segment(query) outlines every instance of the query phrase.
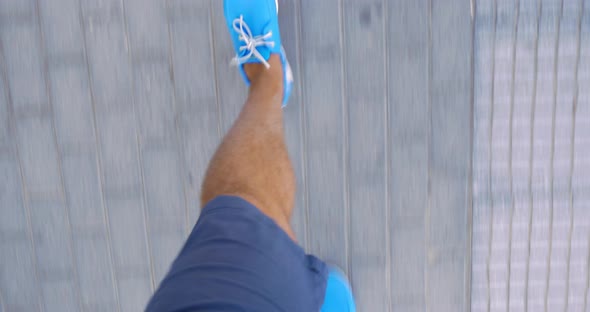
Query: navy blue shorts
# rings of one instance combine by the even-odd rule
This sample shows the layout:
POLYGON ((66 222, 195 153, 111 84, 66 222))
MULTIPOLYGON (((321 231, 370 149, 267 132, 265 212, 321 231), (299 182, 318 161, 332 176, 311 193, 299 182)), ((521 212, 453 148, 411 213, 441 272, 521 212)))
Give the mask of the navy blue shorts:
POLYGON ((324 299, 328 270, 325 263, 313 256, 307 254, 272 220, 248 202, 238 197, 228 196, 219 196, 204 207, 198 221, 184 246, 147 306, 147 311, 319 311, 324 299))

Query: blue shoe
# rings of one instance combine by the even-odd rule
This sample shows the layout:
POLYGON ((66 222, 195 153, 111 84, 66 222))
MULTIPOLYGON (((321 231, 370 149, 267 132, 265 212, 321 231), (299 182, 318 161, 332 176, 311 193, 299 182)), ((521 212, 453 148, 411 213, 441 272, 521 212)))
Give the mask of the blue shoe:
POLYGON ((263 63, 268 69, 270 66, 268 60, 271 54, 279 54, 283 68, 284 92, 282 106, 285 107, 293 85, 293 75, 284 50, 281 44, 281 40, 278 21, 278 2, 275 0, 224 0, 224 13, 227 25, 233 42, 236 55, 232 62, 237 65, 248 87, 250 83, 243 69, 243 64, 248 63, 263 63))
POLYGON ((336 267, 330 265, 325 297, 321 312, 355 312, 356 310, 354 299, 350 285, 344 273, 336 267))

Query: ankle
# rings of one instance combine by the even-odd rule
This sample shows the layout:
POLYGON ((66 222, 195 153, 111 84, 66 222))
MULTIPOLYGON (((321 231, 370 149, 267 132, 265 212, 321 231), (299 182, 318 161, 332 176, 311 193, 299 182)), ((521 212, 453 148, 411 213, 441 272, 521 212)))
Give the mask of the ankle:
POLYGON ((256 80, 257 80, 260 75, 263 74, 266 69, 263 63, 248 63, 243 65, 244 71, 245 72, 248 79, 251 83, 256 80))
POLYGON ((266 68, 264 64, 260 63, 248 63, 244 64, 244 71, 248 79, 251 83, 263 77, 265 77, 271 80, 275 79, 282 84, 283 77, 282 72, 282 65, 280 60, 280 56, 276 54, 272 54, 268 60, 270 67, 266 68))
POLYGON ((270 67, 266 68, 262 63, 250 63, 244 64, 244 71, 250 82, 251 88, 255 88, 258 86, 262 86, 266 92, 273 93, 277 93, 282 96, 283 84, 283 78, 282 65, 280 60, 280 56, 276 54, 272 54, 268 60, 270 67))

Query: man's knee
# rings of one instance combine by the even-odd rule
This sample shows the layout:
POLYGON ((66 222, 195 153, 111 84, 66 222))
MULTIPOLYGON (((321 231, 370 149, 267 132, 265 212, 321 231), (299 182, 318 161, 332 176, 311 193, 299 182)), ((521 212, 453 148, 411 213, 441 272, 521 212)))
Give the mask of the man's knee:
POLYGON ((247 201, 272 220, 296 242, 296 238, 290 224, 290 221, 292 206, 287 206, 293 204, 279 200, 275 197, 269 197, 268 194, 262 195, 256 194, 236 188, 222 187, 214 189, 204 186, 201 196, 201 207, 203 207, 212 200, 219 196, 226 195, 239 197, 247 201))

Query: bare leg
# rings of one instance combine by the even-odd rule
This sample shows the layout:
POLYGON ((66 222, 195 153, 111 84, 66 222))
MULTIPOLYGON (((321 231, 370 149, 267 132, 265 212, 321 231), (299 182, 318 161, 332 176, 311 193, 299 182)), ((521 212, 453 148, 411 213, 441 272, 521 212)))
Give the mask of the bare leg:
POLYGON ((294 204, 295 178, 284 140, 283 118, 281 104, 283 93, 283 74, 279 55, 271 55, 269 62, 271 66, 268 70, 261 63, 246 64, 244 68, 251 82, 248 98, 238 118, 224 138, 209 165, 202 187, 201 204, 204 205, 218 195, 232 195, 239 196, 252 203, 273 220, 295 241, 295 237, 289 223, 294 204))

